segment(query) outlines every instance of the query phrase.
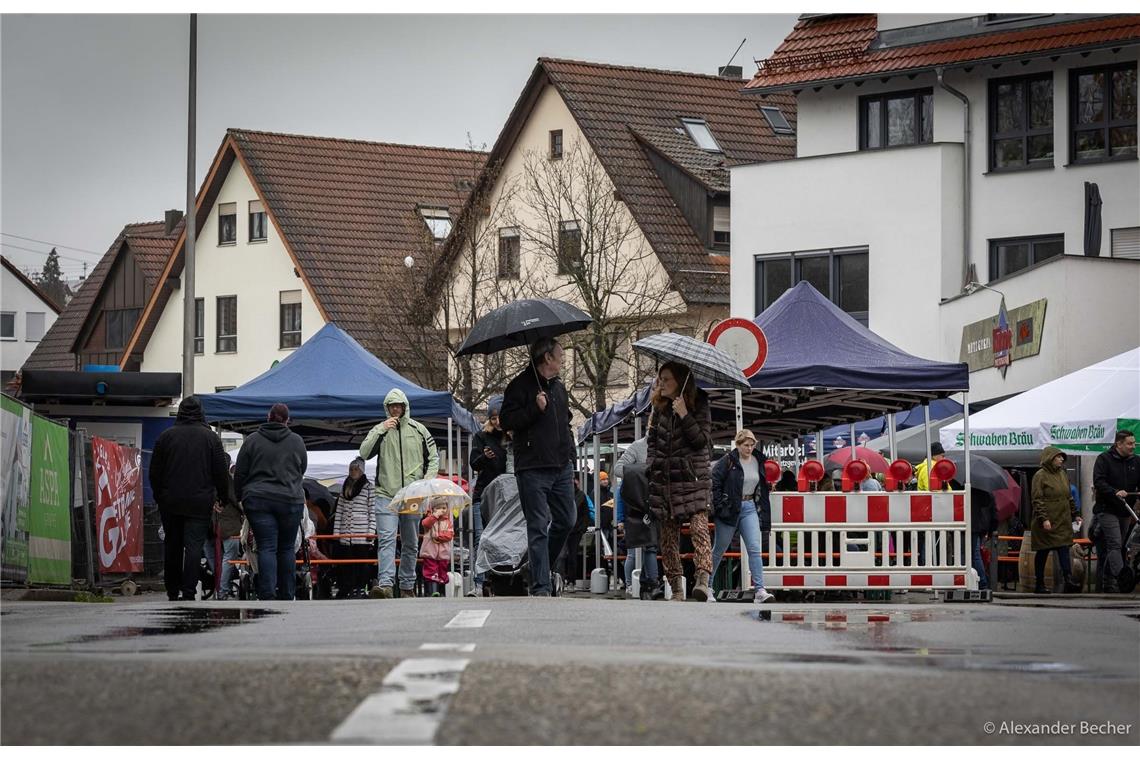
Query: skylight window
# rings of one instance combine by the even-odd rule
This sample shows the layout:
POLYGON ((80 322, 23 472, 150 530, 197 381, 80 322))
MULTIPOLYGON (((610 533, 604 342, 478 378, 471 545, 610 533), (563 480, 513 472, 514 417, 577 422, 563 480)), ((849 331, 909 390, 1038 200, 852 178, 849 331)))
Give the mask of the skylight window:
POLYGON ((775 134, 792 135, 796 132, 783 114, 780 108, 772 106, 761 106, 760 109, 775 134))
POLYGON ((712 134, 706 122, 702 119, 683 119, 681 121, 693 141, 703 150, 710 152, 722 152, 722 151, 712 134))
POLYGON ((435 240, 440 241, 446 239, 452 228, 452 221, 446 208, 437 208, 421 207, 419 210, 423 218, 425 223, 435 240))

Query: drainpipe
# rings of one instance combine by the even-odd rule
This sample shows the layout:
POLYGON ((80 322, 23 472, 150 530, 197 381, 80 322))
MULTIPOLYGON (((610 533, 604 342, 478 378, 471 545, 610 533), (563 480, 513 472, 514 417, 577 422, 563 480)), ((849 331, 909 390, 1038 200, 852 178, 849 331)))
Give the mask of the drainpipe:
POLYGON ((970 103, 968 97, 944 82, 944 69, 940 66, 936 70, 938 86, 961 101, 963 105, 964 146, 963 180, 962 184, 963 194, 963 242, 962 289, 970 281, 971 259, 970 251, 971 215, 970 208, 971 192, 971 138, 972 134, 970 118, 970 103))

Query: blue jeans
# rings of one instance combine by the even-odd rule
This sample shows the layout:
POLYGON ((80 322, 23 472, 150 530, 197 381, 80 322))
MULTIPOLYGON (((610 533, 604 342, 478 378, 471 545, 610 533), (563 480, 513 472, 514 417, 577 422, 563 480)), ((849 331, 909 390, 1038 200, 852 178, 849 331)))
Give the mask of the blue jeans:
POLYGON ((986 589, 989 587, 988 578, 982 558, 981 551, 982 535, 977 533, 972 533, 972 560, 973 568, 977 571, 979 578, 979 589, 986 589))
POLYGON ((256 580, 259 600, 293 600, 295 595, 296 571, 294 547, 305 503, 292 504, 257 498, 246 498, 242 503, 257 544, 258 570, 256 580))
POLYGON ((396 578, 396 536, 399 531, 401 548, 398 580, 401 589, 408 590, 414 589, 417 576, 417 559, 419 547, 419 536, 420 514, 398 515, 387 508, 392 499, 385 497, 376 497, 375 504, 377 531, 378 585, 382 587, 392 587, 396 578))
POLYGON ((559 556, 568 536, 575 524, 577 516, 573 493, 573 468, 568 462, 564 467, 538 468, 515 472, 521 503, 527 526, 528 550, 532 596, 549 596, 551 592, 551 568, 559 556))
MULTIPOLYGON (((481 499, 472 504, 471 510, 473 530, 473 534, 470 558, 470 565, 473 570, 477 556, 478 548, 483 527, 481 511, 481 499)), ((474 581, 476 585, 481 587, 484 583, 485 579, 485 575, 481 573, 474 575, 474 581)))
MULTIPOLYGON (((227 538, 222 541, 222 564, 216 598, 220 600, 225 599, 228 595, 233 578, 237 572, 237 567, 228 561, 240 559, 241 553, 240 538, 227 538)), ((210 571, 217 578, 217 570, 215 566, 215 557, 216 547, 212 542, 206 546, 205 554, 210 571)))
MULTIPOLYGON (((643 554, 642 581, 655 581, 659 576, 657 560, 657 551, 655 547, 642 547, 643 554)), ((635 555, 636 549, 627 549, 624 565, 624 575, 627 590, 632 586, 632 574, 635 568, 635 555)))
POLYGON ((712 575, 715 575, 724 554, 736 533, 739 532, 747 553, 753 589, 763 588, 763 562, 761 554, 761 535, 759 519, 755 503, 749 500, 742 502, 740 514, 736 526, 714 518, 716 528, 713 555, 713 566, 712 575))

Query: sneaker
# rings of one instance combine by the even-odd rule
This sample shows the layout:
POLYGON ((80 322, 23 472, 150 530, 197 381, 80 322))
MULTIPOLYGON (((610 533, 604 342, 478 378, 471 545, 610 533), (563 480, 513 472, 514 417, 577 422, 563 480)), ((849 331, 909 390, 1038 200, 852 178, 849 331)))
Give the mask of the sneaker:
POLYGON ((763 587, 756 589, 753 602, 756 604, 762 604, 770 601, 774 599, 774 595, 766 591, 763 587))
POLYGON ((375 586, 369 593, 369 598, 374 599, 393 599, 393 588, 390 586, 375 586))

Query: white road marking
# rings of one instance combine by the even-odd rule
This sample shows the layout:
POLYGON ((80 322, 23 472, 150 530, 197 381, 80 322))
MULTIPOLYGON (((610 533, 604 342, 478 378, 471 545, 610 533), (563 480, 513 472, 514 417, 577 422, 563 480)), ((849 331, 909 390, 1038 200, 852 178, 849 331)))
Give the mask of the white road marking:
POLYGON ((445 716, 449 698, 458 691, 462 672, 471 661, 466 659, 415 658, 402 661, 385 677, 381 691, 367 698, 333 731, 330 738, 332 742, 407 745, 427 745, 433 742, 435 733, 445 716))
POLYGON ((471 643, 422 643, 419 648, 421 650, 434 651, 451 651, 469 653, 475 650, 477 644, 471 643))
POLYGON ((460 612, 449 622, 445 626, 445 628, 479 628, 483 626, 491 612, 490 610, 465 610, 460 612))

